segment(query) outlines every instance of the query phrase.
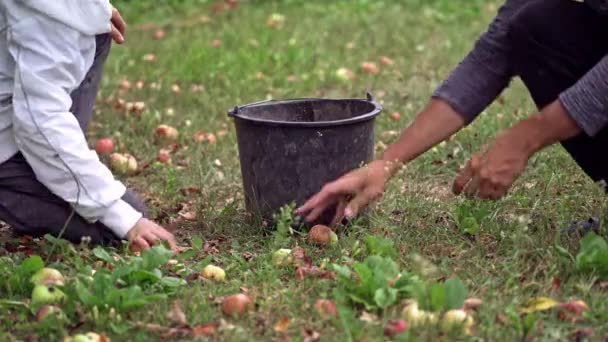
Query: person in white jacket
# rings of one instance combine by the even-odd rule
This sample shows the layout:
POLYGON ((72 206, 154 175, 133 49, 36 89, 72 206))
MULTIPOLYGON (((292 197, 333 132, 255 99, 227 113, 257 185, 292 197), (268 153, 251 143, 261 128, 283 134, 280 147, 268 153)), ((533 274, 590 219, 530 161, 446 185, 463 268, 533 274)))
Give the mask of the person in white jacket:
POLYGON ((51 234, 76 242, 87 236, 95 243, 114 243, 126 238, 136 249, 145 249, 160 241, 167 241, 172 247, 176 247, 174 236, 162 227, 144 217, 147 210, 140 200, 121 183, 99 159, 97 154, 88 147, 84 133, 90 120, 103 64, 110 48, 112 38, 122 44, 125 25, 117 10, 106 0, 1 0, 0 5, 0 220, 6 222, 18 233, 36 236, 51 234))

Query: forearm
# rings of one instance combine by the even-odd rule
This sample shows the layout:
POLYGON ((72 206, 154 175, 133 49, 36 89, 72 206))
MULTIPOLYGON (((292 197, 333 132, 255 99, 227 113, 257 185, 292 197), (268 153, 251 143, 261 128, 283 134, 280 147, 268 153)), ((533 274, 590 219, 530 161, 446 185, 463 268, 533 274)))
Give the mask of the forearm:
POLYGON ((525 147, 530 155, 535 153, 550 145, 566 140, 582 133, 582 130, 564 107, 560 100, 556 100, 536 114, 532 115, 528 118, 520 121, 510 129, 515 132, 520 132, 521 141, 525 143, 525 147))
POLYGON ((399 140, 390 146, 383 154, 382 160, 389 162, 391 165, 391 173, 395 172, 399 165, 405 164, 422 154, 435 145, 443 141, 461 129, 465 123, 463 116, 456 112, 446 101, 439 99, 431 99, 427 106, 403 132, 399 140))

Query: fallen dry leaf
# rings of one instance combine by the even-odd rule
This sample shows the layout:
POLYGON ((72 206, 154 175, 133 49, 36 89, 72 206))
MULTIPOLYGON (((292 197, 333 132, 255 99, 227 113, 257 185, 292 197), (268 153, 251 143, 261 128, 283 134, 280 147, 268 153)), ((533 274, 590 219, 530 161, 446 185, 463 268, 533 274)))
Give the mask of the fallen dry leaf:
POLYGON ((171 310, 167 312, 166 317, 170 322, 176 325, 184 326, 188 324, 186 316, 182 309, 181 305, 181 301, 177 300, 173 302, 173 304, 171 310))
POLYGON ((572 341, 579 342, 585 341, 594 336, 595 334, 594 329, 591 327, 586 327, 584 328, 580 328, 575 331, 572 337, 572 341))
POLYGON ((364 311, 361 313, 361 317, 360 315, 359 320, 370 323, 377 323, 378 321, 378 316, 375 315, 366 311, 364 311))
POLYGON ((394 61, 390 58, 386 56, 381 56, 380 58, 380 62, 385 65, 388 66, 392 66, 394 63, 394 61))
POLYGON ((192 336, 195 337, 209 337, 214 335, 217 331, 220 326, 220 323, 216 322, 210 322, 212 323, 207 323, 194 326, 192 329, 192 336))
POLYGON ((278 321, 274 327, 274 331, 276 332, 283 333, 287 332, 289 328, 289 324, 290 322, 288 317, 283 317, 278 321))
POLYGON ((320 341, 320 333, 312 329, 305 328, 302 332, 304 342, 316 342, 320 341))
POLYGON ((537 297, 529 300, 524 306, 520 308, 519 312, 526 314, 542 311, 548 310, 559 305, 559 302, 547 297, 537 297))

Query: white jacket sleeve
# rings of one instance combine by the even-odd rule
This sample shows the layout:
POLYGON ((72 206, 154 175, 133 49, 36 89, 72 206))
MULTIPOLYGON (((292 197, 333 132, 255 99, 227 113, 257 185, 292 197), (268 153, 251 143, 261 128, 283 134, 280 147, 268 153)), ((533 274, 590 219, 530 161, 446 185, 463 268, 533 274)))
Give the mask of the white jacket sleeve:
POLYGON ((91 222, 100 221, 122 239, 143 215, 121 199, 126 189, 100 161, 96 153, 90 149, 75 117, 69 110, 71 106, 70 94, 83 80, 93 60, 95 51, 95 37, 87 35, 48 17, 33 12, 20 18, 12 17, 19 22, 10 22, 9 50, 16 63, 13 100, 14 115, 13 120, 15 139, 20 150, 33 169, 39 181, 49 188, 52 192, 71 204, 77 213, 91 222))

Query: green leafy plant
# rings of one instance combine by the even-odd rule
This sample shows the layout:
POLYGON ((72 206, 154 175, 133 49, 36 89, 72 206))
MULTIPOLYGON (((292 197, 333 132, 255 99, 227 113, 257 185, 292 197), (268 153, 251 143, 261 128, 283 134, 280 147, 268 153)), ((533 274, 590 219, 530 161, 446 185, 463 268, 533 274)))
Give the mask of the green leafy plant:
POLYGON ((160 268, 171 258, 172 252, 163 246, 155 246, 139 255, 125 260, 119 258, 115 259, 109 252, 102 248, 98 247, 93 250, 94 255, 111 266, 106 268, 99 269, 91 276, 92 271, 89 267, 81 270, 79 278, 75 281, 72 288, 68 290, 74 294, 85 306, 96 307, 100 310, 114 308, 120 310, 128 310, 142 306, 167 297, 178 287, 187 283, 182 279, 164 276, 160 268))
POLYGON ((492 204, 484 203, 480 203, 468 201, 464 201, 457 206, 455 216, 456 221, 461 231, 467 234, 475 235, 480 232, 483 220, 487 218, 492 211, 492 204))
POLYGON ((2 270, 1 274, 5 279, 9 279, 5 282, 0 282, 0 293, 6 293, 10 297, 17 295, 22 295, 29 296, 34 285, 30 281, 31 276, 39 270, 44 268, 45 264, 41 257, 37 255, 32 255, 24 260, 19 264, 15 266, 8 264, 12 261, 8 258, 3 258, 0 264, 2 270))
POLYGON ((274 217, 276 224, 276 231, 274 235, 274 245, 278 248, 283 247, 289 245, 290 239, 294 232, 292 227, 296 222, 294 215, 295 208, 295 204, 292 204, 281 207, 279 212, 274 217))
POLYGON ((413 298, 417 301, 420 308, 425 310, 436 311, 445 311, 455 309, 459 309, 463 307, 464 302, 468 295, 468 291, 464 283, 459 278, 451 278, 442 283, 424 282, 413 283, 410 289, 413 298))
POLYGON ((603 278, 608 278, 608 242, 600 236, 590 231, 581 241, 581 247, 575 259, 576 263, 578 269, 584 272, 594 272, 603 278))
POLYGON ((398 254, 394 246, 394 241, 384 237, 380 236, 373 236, 371 235, 366 237, 365 242, 366 249, 369 255, 377 255, 385 257, 396 258, 398 254))
POLYGON ((334 263, 333 268, 336 272, 340 285, 340 289, 349 300, 355 303, 363 305, 367 310, 384 309, 398 302, 400 298, 408 297, 411 289, 413 285, 420 281, 418 277, 412 274, 406 273, 400 273, 397 265, 392 259, 376 255, 368 256, 363 262, 356 262, 352 268, 335 264, 334 263))

